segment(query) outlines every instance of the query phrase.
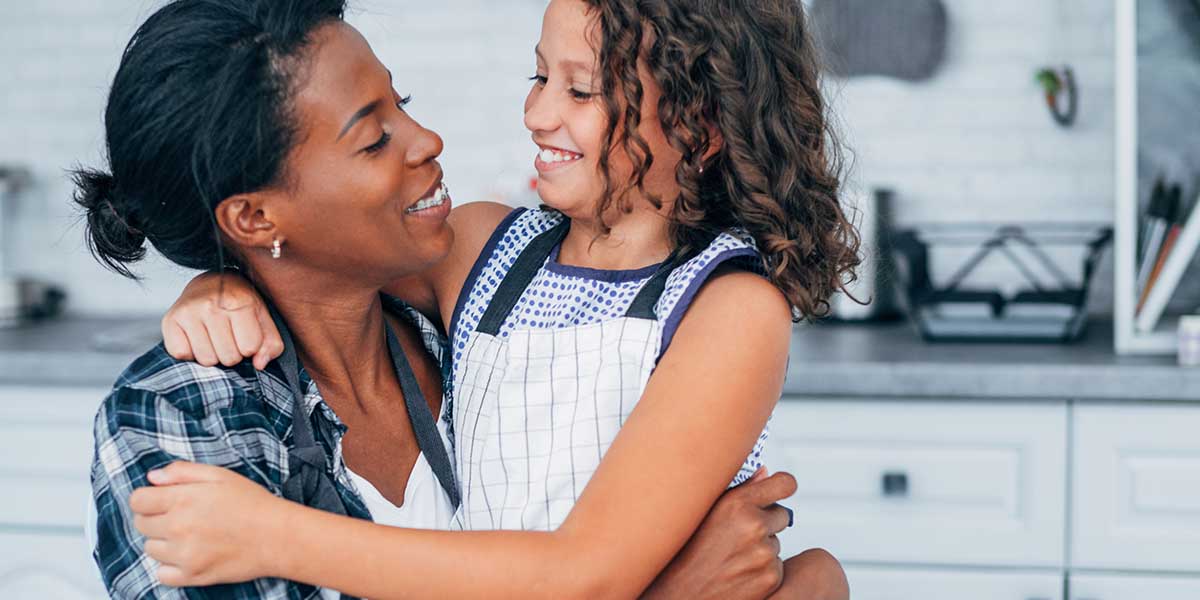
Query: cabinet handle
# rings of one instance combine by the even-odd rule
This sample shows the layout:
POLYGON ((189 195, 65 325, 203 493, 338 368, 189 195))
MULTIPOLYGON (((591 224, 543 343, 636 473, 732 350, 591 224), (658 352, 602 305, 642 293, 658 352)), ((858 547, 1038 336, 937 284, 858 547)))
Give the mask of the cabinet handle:
POLYGON ((889 471, 882 474, 881 487, 883 496, 888 497, 908 497, 909 489, 908 473, 901 471, 889 471))

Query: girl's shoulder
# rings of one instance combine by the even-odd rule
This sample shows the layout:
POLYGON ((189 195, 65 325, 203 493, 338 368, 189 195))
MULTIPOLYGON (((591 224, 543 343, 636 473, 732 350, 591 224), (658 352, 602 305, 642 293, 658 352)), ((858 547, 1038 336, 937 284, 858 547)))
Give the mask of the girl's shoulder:
MULTIPOLYGON (((749 276, 735 278, 748 283, 750 288, 761 288, 755 283, 765 283, 762 257, 752 236, 742 229, 731 229, 721 233, 693 257, 674 270, 668 279, 655 311, 663 325, 663 352, 667 348, 685 314, 702 288, 719 275, 734 272, 749 276)), ((745 287, 746 283, 741 283, 738 287, 745 287)))

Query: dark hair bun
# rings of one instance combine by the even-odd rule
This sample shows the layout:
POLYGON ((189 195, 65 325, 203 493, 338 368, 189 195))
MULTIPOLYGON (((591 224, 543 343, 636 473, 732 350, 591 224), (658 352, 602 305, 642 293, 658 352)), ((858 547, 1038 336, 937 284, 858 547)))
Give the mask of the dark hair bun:
POLYGON ((137 279, 127 266, 144 258, 146 254, 146 237, 137 223, 136 215, 130 210, 130 204, 118 201, 115 179, 109 174, 92 170, 80 170, 74 173, 75 190, 74 201, 85 211, 88 246, 94 257, 110 269, 126 277, 137 279))

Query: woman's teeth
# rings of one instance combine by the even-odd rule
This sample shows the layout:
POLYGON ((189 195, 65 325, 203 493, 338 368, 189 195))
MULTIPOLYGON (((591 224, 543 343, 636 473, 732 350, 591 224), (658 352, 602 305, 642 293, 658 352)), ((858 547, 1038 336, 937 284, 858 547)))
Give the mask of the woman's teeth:
POLYGON ((559 151, 547 149, 543 149, 539 153, 538 157, 542 162, 550 164, 557 163, 570 162, 582 158, 581 154, 574 153, 566 151, 559 151))
POLYGON ((444 204, 449 198, 449 192, 445 184, 441 184, 431 197, 421 200, 413 206, 406 209, 406 213, 415 213, 420 211, 438 207, 444 204))

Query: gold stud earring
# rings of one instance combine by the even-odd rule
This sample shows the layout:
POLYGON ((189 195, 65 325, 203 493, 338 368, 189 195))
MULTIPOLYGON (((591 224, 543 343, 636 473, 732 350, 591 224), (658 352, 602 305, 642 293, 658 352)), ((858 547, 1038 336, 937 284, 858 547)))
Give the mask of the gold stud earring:
POLYGON ((272 258, 277 260, 281 258, 282 254, 282 245, 279 239, 275 238, 273 241, 271 252, 272 258))

